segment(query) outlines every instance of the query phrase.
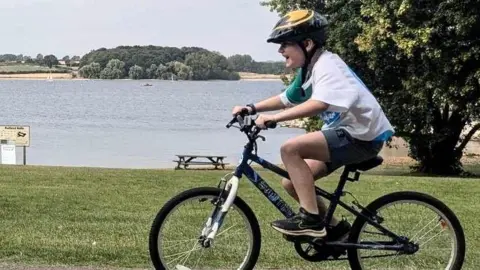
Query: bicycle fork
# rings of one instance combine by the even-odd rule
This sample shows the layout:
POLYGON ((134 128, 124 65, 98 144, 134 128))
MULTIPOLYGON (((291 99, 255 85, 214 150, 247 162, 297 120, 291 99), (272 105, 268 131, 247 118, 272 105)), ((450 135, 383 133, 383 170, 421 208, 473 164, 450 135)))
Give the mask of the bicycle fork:
POLYGON ((232 205, 236 197, 238 189, 239 182, 239 178, 233 175, 226 183, 225 188, 220 195, 217 200, 216 205, 212 213, 207 220, 201 234, 200 239, 203 240, 203 246, 208 248, 213 240, 222 224, 225 217, 228 211, 232 205), (224 191, 229 193, 225 201, 221 204, 220 205, 224 191))

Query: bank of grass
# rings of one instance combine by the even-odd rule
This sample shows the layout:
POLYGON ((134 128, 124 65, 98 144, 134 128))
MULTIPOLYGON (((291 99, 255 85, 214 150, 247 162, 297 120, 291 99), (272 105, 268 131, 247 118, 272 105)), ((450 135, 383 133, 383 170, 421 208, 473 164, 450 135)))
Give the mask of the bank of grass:
MULTIPOLYGON (((102 266, 142 268, 151 268, 148 252, 148 233, 155 214, 164 203, 175 194, 189 188, 200 186, 214 186, 227 171, 190 170, 144 170, 19 166, 0 166, 0 262, 5 264, 102 266)), ((467 255, 464 269, 476 269, 480 262, 480 241, 478 219, 480 215, 480 203, 478 199, 480 184, 477 178, 437 178, 402 175, 383 175, 384 168, 363 176, 360 182, 348 183, 347 190, 353 193, 361 203, 365 204, 386 193, 399 190, 415 190, 428 193, 441 199, 457 214, 464 228, 467 242, 467 255)), ((291 244, 283 240, 281 236, 269 227, 270 221, 282 217, 248 181, 241 181, 239 194, 253 209, 259 220, 262 231, 262 248, 257 268, 292 269, 310 269, 317 268, 348 269, 347 261, 316 264, 303 261, 295 252, 291 244)), ((260 174, 286 199, 286 194, 280 189, 279 176, 260 170, 260 174)), ((321 185, 331 192, 334 188, 338 174, 332 174, 321 185)), ((405 174, 405 169, 398 172, 405 174)), ((349 196, 346 201, 353 200, 349 196)))
POLYGON ((50 68, 46 66, 31 65, 23 64, 19 64, 15 65, 0 65, 0 74, 20 74, 41 73, 46 73, 50 72, 55 73, 65 73, 69 71, 69 69, 65 68, 60 68, 54 67, 50 68))

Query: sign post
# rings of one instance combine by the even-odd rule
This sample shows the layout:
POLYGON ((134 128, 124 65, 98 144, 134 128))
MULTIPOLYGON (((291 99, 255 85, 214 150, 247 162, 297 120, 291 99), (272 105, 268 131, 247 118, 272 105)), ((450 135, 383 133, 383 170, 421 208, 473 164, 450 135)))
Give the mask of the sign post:
POLYGON ((16 164, 16 146, 23 146, 23 165, 26 165, 26 147, 30 146, 30 126, 8 125, 0 126, 0 138, 1 146, 2 164, 16 164))

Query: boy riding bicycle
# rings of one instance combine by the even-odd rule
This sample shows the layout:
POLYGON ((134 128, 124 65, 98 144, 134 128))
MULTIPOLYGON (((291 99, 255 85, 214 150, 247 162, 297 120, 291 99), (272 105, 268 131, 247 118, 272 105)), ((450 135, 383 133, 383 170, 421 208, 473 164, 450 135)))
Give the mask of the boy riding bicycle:
POLYGON ((260 113, 255 121, 258 128, 265 128, 265 122, 270 121, 279 122, 317 115, 325 122, 321 131, 308 133, 286 141, 281 148, 281 157, 291 179, 282 179, 282 185, 292 197, 299 201, 300 209, 298 214, 290 218, 272 222, 272 227, 286 235, 298 236, 305 235, 322 238, 328 234, 329 240, 339 240, 349 232, 350 226, 347 222, 332 218, 331 227, 326 229, 323 219, 326 213, 326 206, 320 197, 316 198, 314 186, 314 181, 329 174, 342 166, 367 160, 376 156, 382 148, 385 141, 393 135, 393 129, 374 96, 363 83, 339 56, 325 49, 327 20, 315 11, 305 10, 297 10, 288 13, 277 22, 267 42, 280 44, 279 52, 286 58, 286 68, 297 69, 296 78, 282 94, 274 96, 254 104, 243 106, 235 106, 231 112, 235 115, 247 108, 250 114, 287 109, 272 115, 260 113))

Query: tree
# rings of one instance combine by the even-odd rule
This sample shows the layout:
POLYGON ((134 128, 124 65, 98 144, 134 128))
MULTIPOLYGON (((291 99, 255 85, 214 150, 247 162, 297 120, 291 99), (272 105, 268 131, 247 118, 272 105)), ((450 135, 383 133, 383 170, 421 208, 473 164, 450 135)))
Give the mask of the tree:
POLYGON ((137 80, 139 79, 143 79, 144 75, 144 73, 143 68, 137 65, 133 65, 135 66, 130 67, 129 72, 129 78, 137 80))
POLYGON ((120 79, 124 78, 126 73, 125 70, 125 63, 122 61, 118 59, 111 59, 106 66, 102 71, 100 74, 100 78, 103 79, 120 79))
POLYGON ((161 79, 170 79, 171 77, 171 72, 169 72, 167 67, 165 65, 161 64, 156 68, 154 75, 155 74, 154 78, 161 79))
POLYGON ((197 52, 188 55, 185 60, 185 64, 191 67, 193 71, 193 79, 196 80, 205 80, 209 78, 210 70, 211 67, 208 63, 208 55, 205 53, 197 52))
POLYGON ((24 57, 23 54, 19 54, 18 56, 17 54, 16 61, 18 63, 22 63, 20 62, 24 61, 24 57))
POLYGON ((274 61, 260 62, 254 61, 250 55, 244 55, 236 54, 227 58, 230 67, 233 71, 240 72, 251 72, 263 74, 280 74, 285 73, 285 63, 280 61, 274 61))
POLYGON ((252 67, 253 69, 254 62, 251 56, 249 55, 244 55, 236 54, 229 57, 228 56, 228 60, 233 69, 233 70, 241 72, 252 72, 252 67))
POLYGON ((57 65, 59 64, 58 59, 57 60, 56 56, 52 55, 46 55, 43 59, 43 63, 50 68, 52 68, 52 66, 57 65))
POLYGON ((157 66, 158 65, 153 64, 148 68, 147 68, 145 73, 146 77, 146 78, 151 79, 152 79, 156 78, 157 66))
POLYGON ((462 5, 446 0, 421 2, 397 0, 390 1, 368 0, 354 1, 340 0, 328 1, 324 8, 321 3, 296 0, 273 0, 261 3, 283 13, 294 6, 310 8, 314 5, 322 12, 328 14, 331 30, 328 47, 341 55, 378 98, 396 131, 396 135, 405 139, 410 144, 409 155, 419 162, 415 169, 422 172, 444 175, 460 174, 463 170, 460 160, 466 145, 474 133, 480 129, 480 124, 476 124, 467 131, 466 135, 462 135, 462 130, 475 119, 480 118, 480 34, 477 30, 480 26, 480 5, 471 0, 462 1, 462 5))
POLYGON ((4 62, 4 61, 8 62, 12 62, 17 61, 17 56, 13 54, 3 54, 5 55, 0 55, 0 62, 4 62))
POLYGON ((177 61, 175 61, 167 63, 167 70, 175 75, 178 80, 189 80, 191 79, 193 75, 192 68, 182 63, 177 61))
POLYGON ((33 59, 29 56, 24 56, 23 58, 25 62, 26 63, 30 64, 34 63, 33 59))
POLYGON ((37 55, 34 61, 35 61, 35 63, 39 65, 43 65, 43 58, 44 58, 42 54, 38 53, 40 54, 37 54, 37 55))
POLYGON ((96 79, 100 78, 101 68, 100 64, 95 62, 94 61, 93 63, 86 65, 79 69, 79 75, 84 78, 96 79))
POLYGON ((118 69, 106 68, 101 71, 100 76, 101 79, 122 79, 124 76, 124 72, 118 69))

